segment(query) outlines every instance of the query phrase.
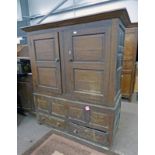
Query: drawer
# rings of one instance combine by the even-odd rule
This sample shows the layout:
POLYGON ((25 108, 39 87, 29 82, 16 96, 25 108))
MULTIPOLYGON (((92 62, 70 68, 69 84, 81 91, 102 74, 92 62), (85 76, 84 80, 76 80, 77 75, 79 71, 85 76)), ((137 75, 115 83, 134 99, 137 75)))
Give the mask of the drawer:
POLYGON ((69 119, 70 120, 75 123, 78 124, 82 124, 82 125, 91 127, 96 128, 100 130, 106 130, 111 131, 112 129, 114 117, 114 112, 110 112, 106 110, 103 108, 99 108, 91 106, 82 105, 78 104, 69 104, 69 109, 68 113, 69 119), (88 108, 89 108, 89 110, 85 109, 88 108))
POLYGON ((38 95, 33 97, 35 97, 36 106, 39 111, 41 111, 48 112, 49 114, 50 110, 50 99, 51 101, 50 97, 38 96, 38 95))
POLYGON ((51 115, 58 117, 67 119, 72 122, 83 126, 87 126, 101 130, 111 131, 112 129, 114 117, 114 112, 112 112, 104 108, 94 107, 96 106, 90 106, 67 100, 62 100, 54 98, 52 98, 51 111, 51 115))
POLYGON ((109 135, 108 133, 103 131, 99 131, 94 129, 82 126, 72 123, 69 123, 69 129, 70 133, 84 139, 100 144, 104 145, 108 145, 108 135, 109 135))
POLYGON ((101 113, 96 111, 92 111, 90 117, 90 123, 89 124, 93 125, 100 128, 104 128, 109 130, 112 126, 113 119, 114 119, 112 115, 107 113, 101 113))
POLYGON ((84 111, 84 110, 83 106, 79 104, 69 103, 68 116, 69 119, 72 120, 76 120, 80 121, 85 122, 84 111))
POLYGON ((61 117, 67 117, 68 109, 68 105, 66 101, 59 100, 55 99, 52 99, 51 110, 52 115, 57 115, 61 117))
POLYGON ((62 130, 66 129, 66 124, 65 120, 52 116, 42 115, 44 114, 38 114, 38 118, 39 122, 45 124, 49 126, 51 126, 55 128, 62 129, 62 130))

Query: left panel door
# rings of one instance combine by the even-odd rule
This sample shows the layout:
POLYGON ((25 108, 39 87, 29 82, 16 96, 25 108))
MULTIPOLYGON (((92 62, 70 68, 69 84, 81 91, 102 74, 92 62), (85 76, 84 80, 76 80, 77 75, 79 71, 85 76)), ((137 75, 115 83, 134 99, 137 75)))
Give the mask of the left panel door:
POLYGON ((33 77, 34 91, 49 94, 53 93, 60 94, 62 93, 61 84, 61 72, 59 48, 58 33, 59 32, 48 32, 50 33, 36 34, 29 37, 30 45, 30 53, 31 57, 32 69, 33 77))

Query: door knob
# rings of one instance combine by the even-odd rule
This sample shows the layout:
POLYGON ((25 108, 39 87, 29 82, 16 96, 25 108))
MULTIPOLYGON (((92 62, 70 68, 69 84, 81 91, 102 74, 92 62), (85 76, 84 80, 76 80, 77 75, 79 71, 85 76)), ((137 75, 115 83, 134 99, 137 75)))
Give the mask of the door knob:
POLYGON ((59 62, 60 61, 58 57, 57 59, 56 57, 55 62, 59 62))

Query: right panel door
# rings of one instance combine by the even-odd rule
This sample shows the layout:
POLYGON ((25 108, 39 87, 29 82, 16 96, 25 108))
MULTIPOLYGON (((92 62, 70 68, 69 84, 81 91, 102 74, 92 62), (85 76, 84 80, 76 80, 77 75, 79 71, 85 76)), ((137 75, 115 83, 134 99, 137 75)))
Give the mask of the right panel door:
POLYGON ((67 69, 66 75, 67 85, 67 92, 72 96, 70 97, 75 98, 82 101, 93 103, 103 104, 104 100, 105 80, 106 82, 105 75, 105 62, 106 52, 108 48, 109 40, 109 29, 103 26, 103 27, 80 28, 80 26, 78 26, 70 30, 69 30, 64 33, 65 39, 64 44, 65 48, 65 58, 67 69))

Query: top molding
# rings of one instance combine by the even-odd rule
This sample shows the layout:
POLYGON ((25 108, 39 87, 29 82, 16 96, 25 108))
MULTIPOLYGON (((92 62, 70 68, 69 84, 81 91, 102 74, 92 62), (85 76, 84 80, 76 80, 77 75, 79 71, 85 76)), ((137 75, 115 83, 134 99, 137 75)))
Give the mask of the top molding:
POLYGON ((22 27, 21 29, 26 32, 28 32, 40 30, 52 28, 55 28, 65 26, 73 25, 77 24, 86 23, 90 22, 103 20, 108 19, 119 18, 125 26, 126 27, 131 27, 129 26, 133 25, 130 20, 127 10, 125 8, 123 9, 115 10, 107 12, 96 14, 80 17, 75 18, 71 19, 62 20, 62 21, 51 22, 43 24, 34 25, 32 26, 22 27))

